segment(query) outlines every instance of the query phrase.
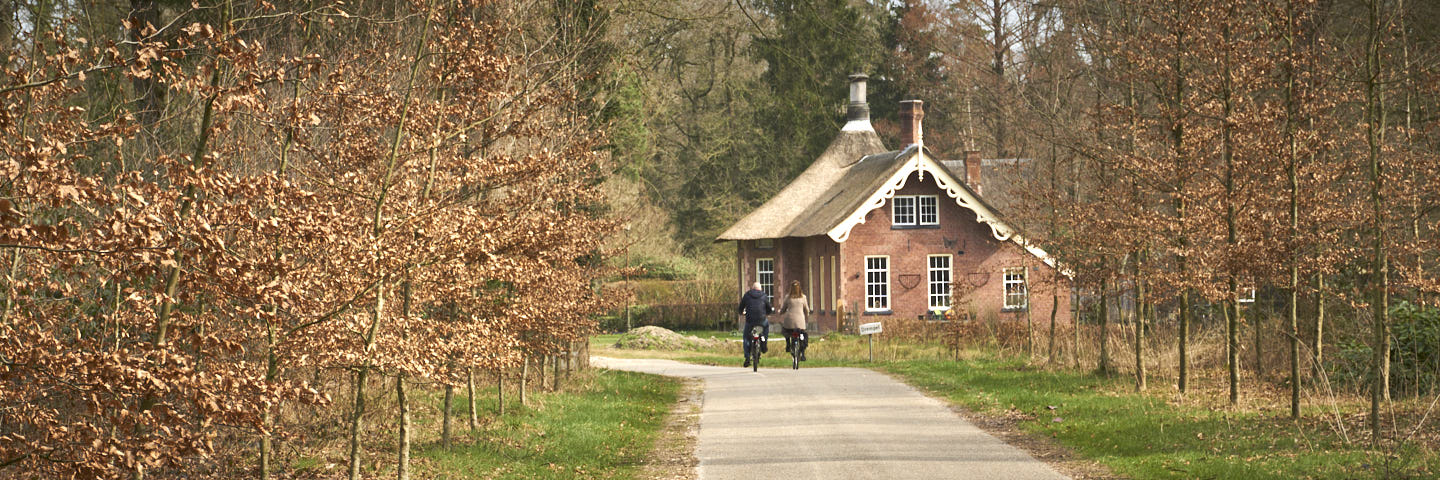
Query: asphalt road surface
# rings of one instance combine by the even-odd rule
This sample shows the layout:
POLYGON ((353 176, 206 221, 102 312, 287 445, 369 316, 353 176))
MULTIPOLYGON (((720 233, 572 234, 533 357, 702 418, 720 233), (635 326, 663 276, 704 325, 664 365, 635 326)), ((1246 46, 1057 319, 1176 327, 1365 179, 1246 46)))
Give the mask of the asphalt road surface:
MULTIPOLYGON (((911 387, 871 370, 847 368, 762 369, 757 373, 737 365, 729 367, 698 366, 668 360, 595 358, 592 363, 605 368, 702 379, 704 387, 697 452, 701 480, 802 479, 1062 479, 1067 478, 1019 449, 1006 444, 957 416, 939 401, 926 397, 911 387)), ((767 361, 780 362, 776 356, 767 361)))

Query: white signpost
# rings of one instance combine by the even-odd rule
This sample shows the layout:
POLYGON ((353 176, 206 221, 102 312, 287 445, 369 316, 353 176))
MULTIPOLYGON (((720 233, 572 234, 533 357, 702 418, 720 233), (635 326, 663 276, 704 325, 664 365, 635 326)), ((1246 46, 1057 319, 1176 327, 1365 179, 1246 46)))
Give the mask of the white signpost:
POLYGON ((882 322, 873 322, 859 325, 859 333, 868 337, 870 362, 873 362, 873 335, 882 332, 882 322))

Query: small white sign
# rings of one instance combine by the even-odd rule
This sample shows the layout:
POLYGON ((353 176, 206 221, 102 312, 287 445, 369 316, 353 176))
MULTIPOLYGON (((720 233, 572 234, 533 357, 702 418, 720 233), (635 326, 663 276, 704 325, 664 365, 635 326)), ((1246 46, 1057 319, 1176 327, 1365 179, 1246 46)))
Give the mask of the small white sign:
POLYGON ((873 322, 859 325, 859 334, 864 335, 868 335, 880 333, 882 330, 882 323, 878 322, 873 322))

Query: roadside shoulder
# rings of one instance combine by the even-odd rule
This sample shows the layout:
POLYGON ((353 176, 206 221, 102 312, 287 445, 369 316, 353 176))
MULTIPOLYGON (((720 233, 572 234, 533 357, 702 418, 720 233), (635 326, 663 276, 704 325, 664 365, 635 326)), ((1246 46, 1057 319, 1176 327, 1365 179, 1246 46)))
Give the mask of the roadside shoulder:
POLYGON ((657 437, 646 462, 637 474, 636 478, 650 480, 671 479, 694 480, 698 479, 698 459, 695 454, 698 439, 700 414, 702 405, 703 382, 697 379, 689 378, 684 380, 676 401, 672 406, 660 433, 657 437))

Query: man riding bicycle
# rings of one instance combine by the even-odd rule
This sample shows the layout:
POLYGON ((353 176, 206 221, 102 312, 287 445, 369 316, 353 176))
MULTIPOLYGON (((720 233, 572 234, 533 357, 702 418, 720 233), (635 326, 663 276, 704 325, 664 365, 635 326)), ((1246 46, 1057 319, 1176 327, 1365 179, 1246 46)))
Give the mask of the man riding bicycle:
POLYGON ((764 340, 768 337, 769 325, 767 315, 775 312, 766 295, 761 289, 761 285, 758 281, 751 284, 751 288, 741 298, 737 312, 745 316, 745 324, 741 331, 744 347, 743 354, 745 355, 744 366, 749 368, 750 364, 749 352, 752 347, 749 332, 753 326, 760 326, 762 330, 760 347, 762 353, 768 350, 764 340))

